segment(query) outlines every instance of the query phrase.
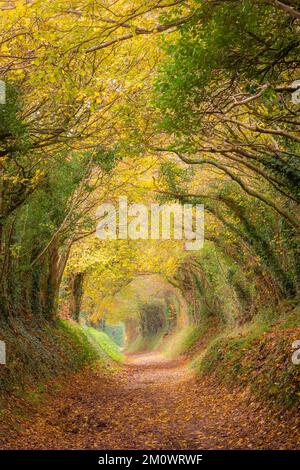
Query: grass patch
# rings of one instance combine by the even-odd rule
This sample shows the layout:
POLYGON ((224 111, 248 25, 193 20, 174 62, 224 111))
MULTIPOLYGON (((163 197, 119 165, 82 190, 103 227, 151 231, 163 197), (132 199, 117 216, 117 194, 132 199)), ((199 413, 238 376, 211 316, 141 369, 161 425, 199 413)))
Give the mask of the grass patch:
POLYGON ((167 338, 163 344, 162 352, 169 358, 173 359, 182 355, 184 355, 192 357, 197 352, 204 349, 205 346, 209 341, 212 336, 215 336, 217 331, 219 331, 219 321, 214 322, 207 318, 197 325, 190 325, 180 330, 178 330, 167 338))
POLYGON ((162 352, 169 358, 175 358, 181 355, 190 349, 208 329, 204 326, 199 327, 199 326, 190 325, 175 333, 168 338, 165 343, 163 347, 162 352))
POLYGON ((126 352, 131 353, 152 351, 158 349, 163 341, 165 335, 165 331, 161 333, 156 335, 148 336, 145 337, 140 335, 132 342, 126 347, 126 352))
POLYGON ((92 342, 92 343, 97 349, 100 355, 103 357, 103 353, 108 357, 114 361, 120 363, 124 362, 124 357, 120 350, 118 346, 108 335, 101 331, 95 329, 91 327, 84 327, 84 331, 87 336, 92 342))
POLYGON ((102 338, 101 345, 97 347, 95 343, 87 335, 83 327, 70 321, 60 320, 50 324, 45 322, 27 324, 16 319, 11 325, 5 324, 0 325, 0 337, 6 342, 7 354, 7 364, 0 367, 0 388, 5 397, 10 390, 14 390, 17 395, 24 389, 34 390, 32 397, 28 399, 36 401, 36 395, 41 395, 39 387, 51 379, 60 375, 75 372, 84 366, 96 362, 101 363, 104 367, 108 366, 108 356, 119 359, 119 353, 115 352, 109 340, 102 338))

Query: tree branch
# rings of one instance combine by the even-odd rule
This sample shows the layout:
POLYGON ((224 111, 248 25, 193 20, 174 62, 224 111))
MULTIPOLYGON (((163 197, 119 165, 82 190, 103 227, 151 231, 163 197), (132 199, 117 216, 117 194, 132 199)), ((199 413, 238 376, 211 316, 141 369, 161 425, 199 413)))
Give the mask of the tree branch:
POLYGON ((291 16, 295 18, 300 19, 300 12, 291 6, 284 3, 278 0, 266 0, 267 2, 268 3, 274 6, 275 6, 291 16))
MULTIPOLYGON (((246 185, 244 181, 236 174, 229 169, 224 165, 220 163, 213 160, 203 159, 196 159, 192 160, 186 157, 175 150, 170 151, 175 153, 184 163, 191 165, 197 165, 206 164, 211 165, 217 168, 222 171, 227 175, 234 181, 249 195, 263 202, 270 207, 271 207, 279 214, 291 223, 292 226, 299 230, 300 228, 300 222, 294 217, 289 213, 282 209, 273 201, 269 199, 262 194, 253 189, 246 185)), ((169 151, 171 150, 164 150, 169 151)))
POLYGON ((165 25, 158 25, 153 28, 149 30, 142 28, 136 27, 134 33, 128 33, 115 39, 105 42, 99 45, 93 47, 86 50, 87 53, 94 52, 101 49, 108 47, 115 44, 132 38, 137 35, 144 35, 155 34, 163 32, 181 25, 188 21, 194 15, 189 15, 172 22, 165 25))

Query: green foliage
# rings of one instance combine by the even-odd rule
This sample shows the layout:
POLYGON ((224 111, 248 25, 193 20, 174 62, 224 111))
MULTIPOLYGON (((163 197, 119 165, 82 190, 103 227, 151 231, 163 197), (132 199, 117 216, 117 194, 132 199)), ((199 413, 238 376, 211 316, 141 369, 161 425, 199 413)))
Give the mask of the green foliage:
POLYGON ((104 353, 108 357, 117 362, 123 362, 124 358, 122 352, 121 354, 120 349, 114 341, 105 333, 94 328, 90 327, 85 327, 84 330, 88 338, 92 339, 93 344, 95 344, 101 349, 100 353, 104 353))
POLYGON ((137 335, 134 340, 129 343, 126 347, 126 352, 129 353, 134 353, 149 352, 153 351, 158 350, 163 343, 165 338, 165 336, 163 332, 161 332, 155 335, 149 336, 147 336, 137 335))
POLYGON ((27 324, 19 320, 13 320, 13 330, 6 324, 1 324, 1 339, 5 341, 7 346, 7 365, 0 370, 0 384, 2 390, 8 390, 36 386, 37 383, 42 385, 46 381, 57 375, 78 370, 82 367, 99 359, 99 355, 95 347, 91 344, 83 330, 79 325, 65 321, 59 320, 53 324, 49 324, 44 321, 39 321, 34 324, 27 324))
POLYGON ((286 73, 286 68, 283 64, 285 60, 293 64, 299 63, 299 41, 293 28, 289 28, 291 23, 290 19, 265 2, 246 0, 235 2, 206 2, 199 0, 192 19, 181 30, 180 38, 173 42, 166 42, 165 47, 169 59, 161 64, 161 72, 156 82, 156 87, 158 94, 158 103, 164 114, 163 127, 178 133, 192 131, 198 124, 199 117, 190 103, 199 103, 206 95, 211 96, 221 80, 229 79, 244 81, 245 90, 251 93, 255 93, 257 84, 263 79, 280 82, 282 73, 286 73))
POLYGON ((143 337, 150 337, 155 336, 160 333, 166 329, 166 322, 165 309, 162 301, 157 300, 153 300, 148 303, 142 303, 140 306, 140 321, 141 333, 143 337))
POLYGON ((69 209, 69 202, 71 197, 84 176, 87 159, 87 155, 78 155, 74 154, 71 159, 65 155, 58 155, 56 162, 48 175, 44 177, 39 188, 30 197, 20 213, 20 226, 24 226, 24 222, 27 222, 28 226, 26 233, 28 237, 28 245, 33 245, 33 239, 37 238, 41 246, 47 242, 63 221, 69 209))
POLYGON ((20 119, 19 115, 21 108, 21 103, 20 94, 13 83, 8 81, 6 84, 6 103, 0 105, 0 145, 6 147, 6 149, 15 151, 17 150, 26 149, 25 142, 28 135, 25 124, 20 119))
POLYGON ((160 298, 150 298, 150 299, 139 302, 139 316, 136 322, 135 337, 130 339, 125 349, 129 352, 149 351, 158 348, 165 336, 172 330, 174 323, 174 319, 171 320, 170 305, 166 303, 166 299, 160 298))
POLYGON ((103 332, 108 336, 109 336, 111 340, 117 344, 121 349, 124 345, 125 327, 124 323, 120 323, 116 325, 111 325, 105 324, 103 332))
MULTIPOLYGON (((183 168, 173 162, 165 160, 161 163, 160 168, 160 173, 159 175, 160 179, 160 183, 167 185, 168 190, 174 193, 183 194, 188 191, 188 185, 194 172, 192 168, 183 168)), ((167 194, 164 198, 168 200, 169 198, 167 194)))
MULTIPOLYGON (((97 351, 86 337, 84 329, 77 324, 62 320, 58 320, 58 323, 61 327, 72 340, 76 346, 77 351, 73 356, 73 362, 76 370, 77 369, 81 368, 84 364, 95 361, 99 358, 97 351)), ((70 351, 71 355, 73 353, 70 351)))
MULTIPOLYGON (((198 0, 195 5, 192 17, 180 30, 175 39, 163 42, 163 46, 166 57, 160 65, 160 71, 156 80, 156 104, 161 113, 161 126, 171 141, 166 150, 174 151, 175 158, 183 155, 182 162, 193 161, 184 169, 193 167, 198 178, 193 182, 192 191, 181 187, 181 181, 174 172, 166 171, 164 181, 172 194, 182 193, 181 202, 204 202, 208 216, 222 226, 213 241, 221 247, 224 256, 230 255, 241 268, 252 258, 258 261, 257 274, 272 276, 277 296, 294 297, 299 287, 299 245, 298 241, 299 221, 292 218, 294 213, 299 213, 299 141, 293 134, 297 134, 296 116, 299 112, 299 107, 290 108, 286 105, 291 95, 285 95, 284 85, 298 78, 296 71, 299 66, 299 55, 300 43, 296 23, 292 18, 267 2, 244 0, 233 2, 222 1, 208 2, 198 0), (202 176, 210 175, 210 183, 202 185, 198 182, 202 176), (184 197, 190 192, 199 192, 199 197, 184 197), (278 233, 278 225, 288 227, 278 233), (289 232, 289 247, 287 240, 285 231, 289 232), (259 189, 254 196, 252 188, 259 189), (257 130, 254 126, 260 126, 263 130, 257 130), (214 170, 219 175, 213 178, 214 170), (280 127, 282 136, 277 132, 280 127)), ((249 304, 253 287, 246 289, 243 281, 239 282, 240 269, 238 274, 232 276, 230 282, 235 284, 235 291, 241 302, 249 304)), ((199 291, 204 288, 198 277, 199 291)))
POLYGON ((176 358, 188 352, 207 332, 209 328, 209 322, 202 321, 201 325, 190 325, 185 328, 179 330, 172 333, 169 338, 167 337, 162 345, 161 351, 169 358, 176 358))
POLYGON ((192 321, 201 324, 209 319, 214 318, 224 325, 233 325, 238 321, 246 321, 247 317, 247 309, 253 303, 255 303, 255 276, 247 279, 247 288, 245 287, 246 281, 243 270, 232 258, 224 256, 223 251, 211 244, 207 243, 198 255, 192 255, 183 266, 181 276, 184 280, 183 288, 188 300, 191 299, 191 307, 193 310, 192 321), (243 288, 247 291, 247 299, 244 298, 239 300, 239 289, 243 288), (189 283, 185 280, 188 275, 189 283))
POLYGON ((96 151, 95 153, 94 160, 95 164, 99 165, 101 169, 107 173, 110 173, 116 166, 117 162, 121 160, 121 159, 120 155, 117 155, 117 151, 112 149, 112 150, 106 148, 102 146, 98 146, 96 151))

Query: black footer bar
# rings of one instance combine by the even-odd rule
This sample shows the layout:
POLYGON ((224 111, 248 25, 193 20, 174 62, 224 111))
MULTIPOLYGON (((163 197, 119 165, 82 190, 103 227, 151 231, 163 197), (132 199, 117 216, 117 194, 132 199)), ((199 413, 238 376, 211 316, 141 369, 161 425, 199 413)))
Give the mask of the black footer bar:
POLYGON ((216 467, 222 467, 228 465, 241 468, 244 464, 254 466, 260 464, 270 465, 278 467, 285 467, 288 465, 298 466, 300 461, 300 451, 101 451, 29 451, 0 451, 0 469, 8 468, 11 466, 26 468, 37 468, 42 469, 46 467, 56 470, 56 466, 69 469, 85 468, 83 469, 103 468, 107 466, 132 469, 143 466, 147 467, 170 466, 180 466, 191 465, 199 468, 216 467))

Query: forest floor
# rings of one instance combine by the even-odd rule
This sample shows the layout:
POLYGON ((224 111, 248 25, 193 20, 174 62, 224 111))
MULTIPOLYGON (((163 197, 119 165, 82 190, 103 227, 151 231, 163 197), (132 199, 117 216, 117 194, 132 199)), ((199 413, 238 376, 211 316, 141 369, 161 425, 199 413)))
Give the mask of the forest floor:
POLYGON ((231 390, 219 386, 210 379, 197 379, 183 361, 169 361, 155 354, 129 355, 125 366, 115 373, 103 375, 103 370, 87 369, 71 376, 67 382, 56 384, 56 391, 51 392, 39 405, 15 416, 14 426, 7 425, 6 433, 2 429, 1 449, 92 449, 107 450, 118 449, 191 450, 214 449, 300 449, 300 433, 296 421, 286 416, 273 416, 267 406, 260 403, 245 391, 231 390))

